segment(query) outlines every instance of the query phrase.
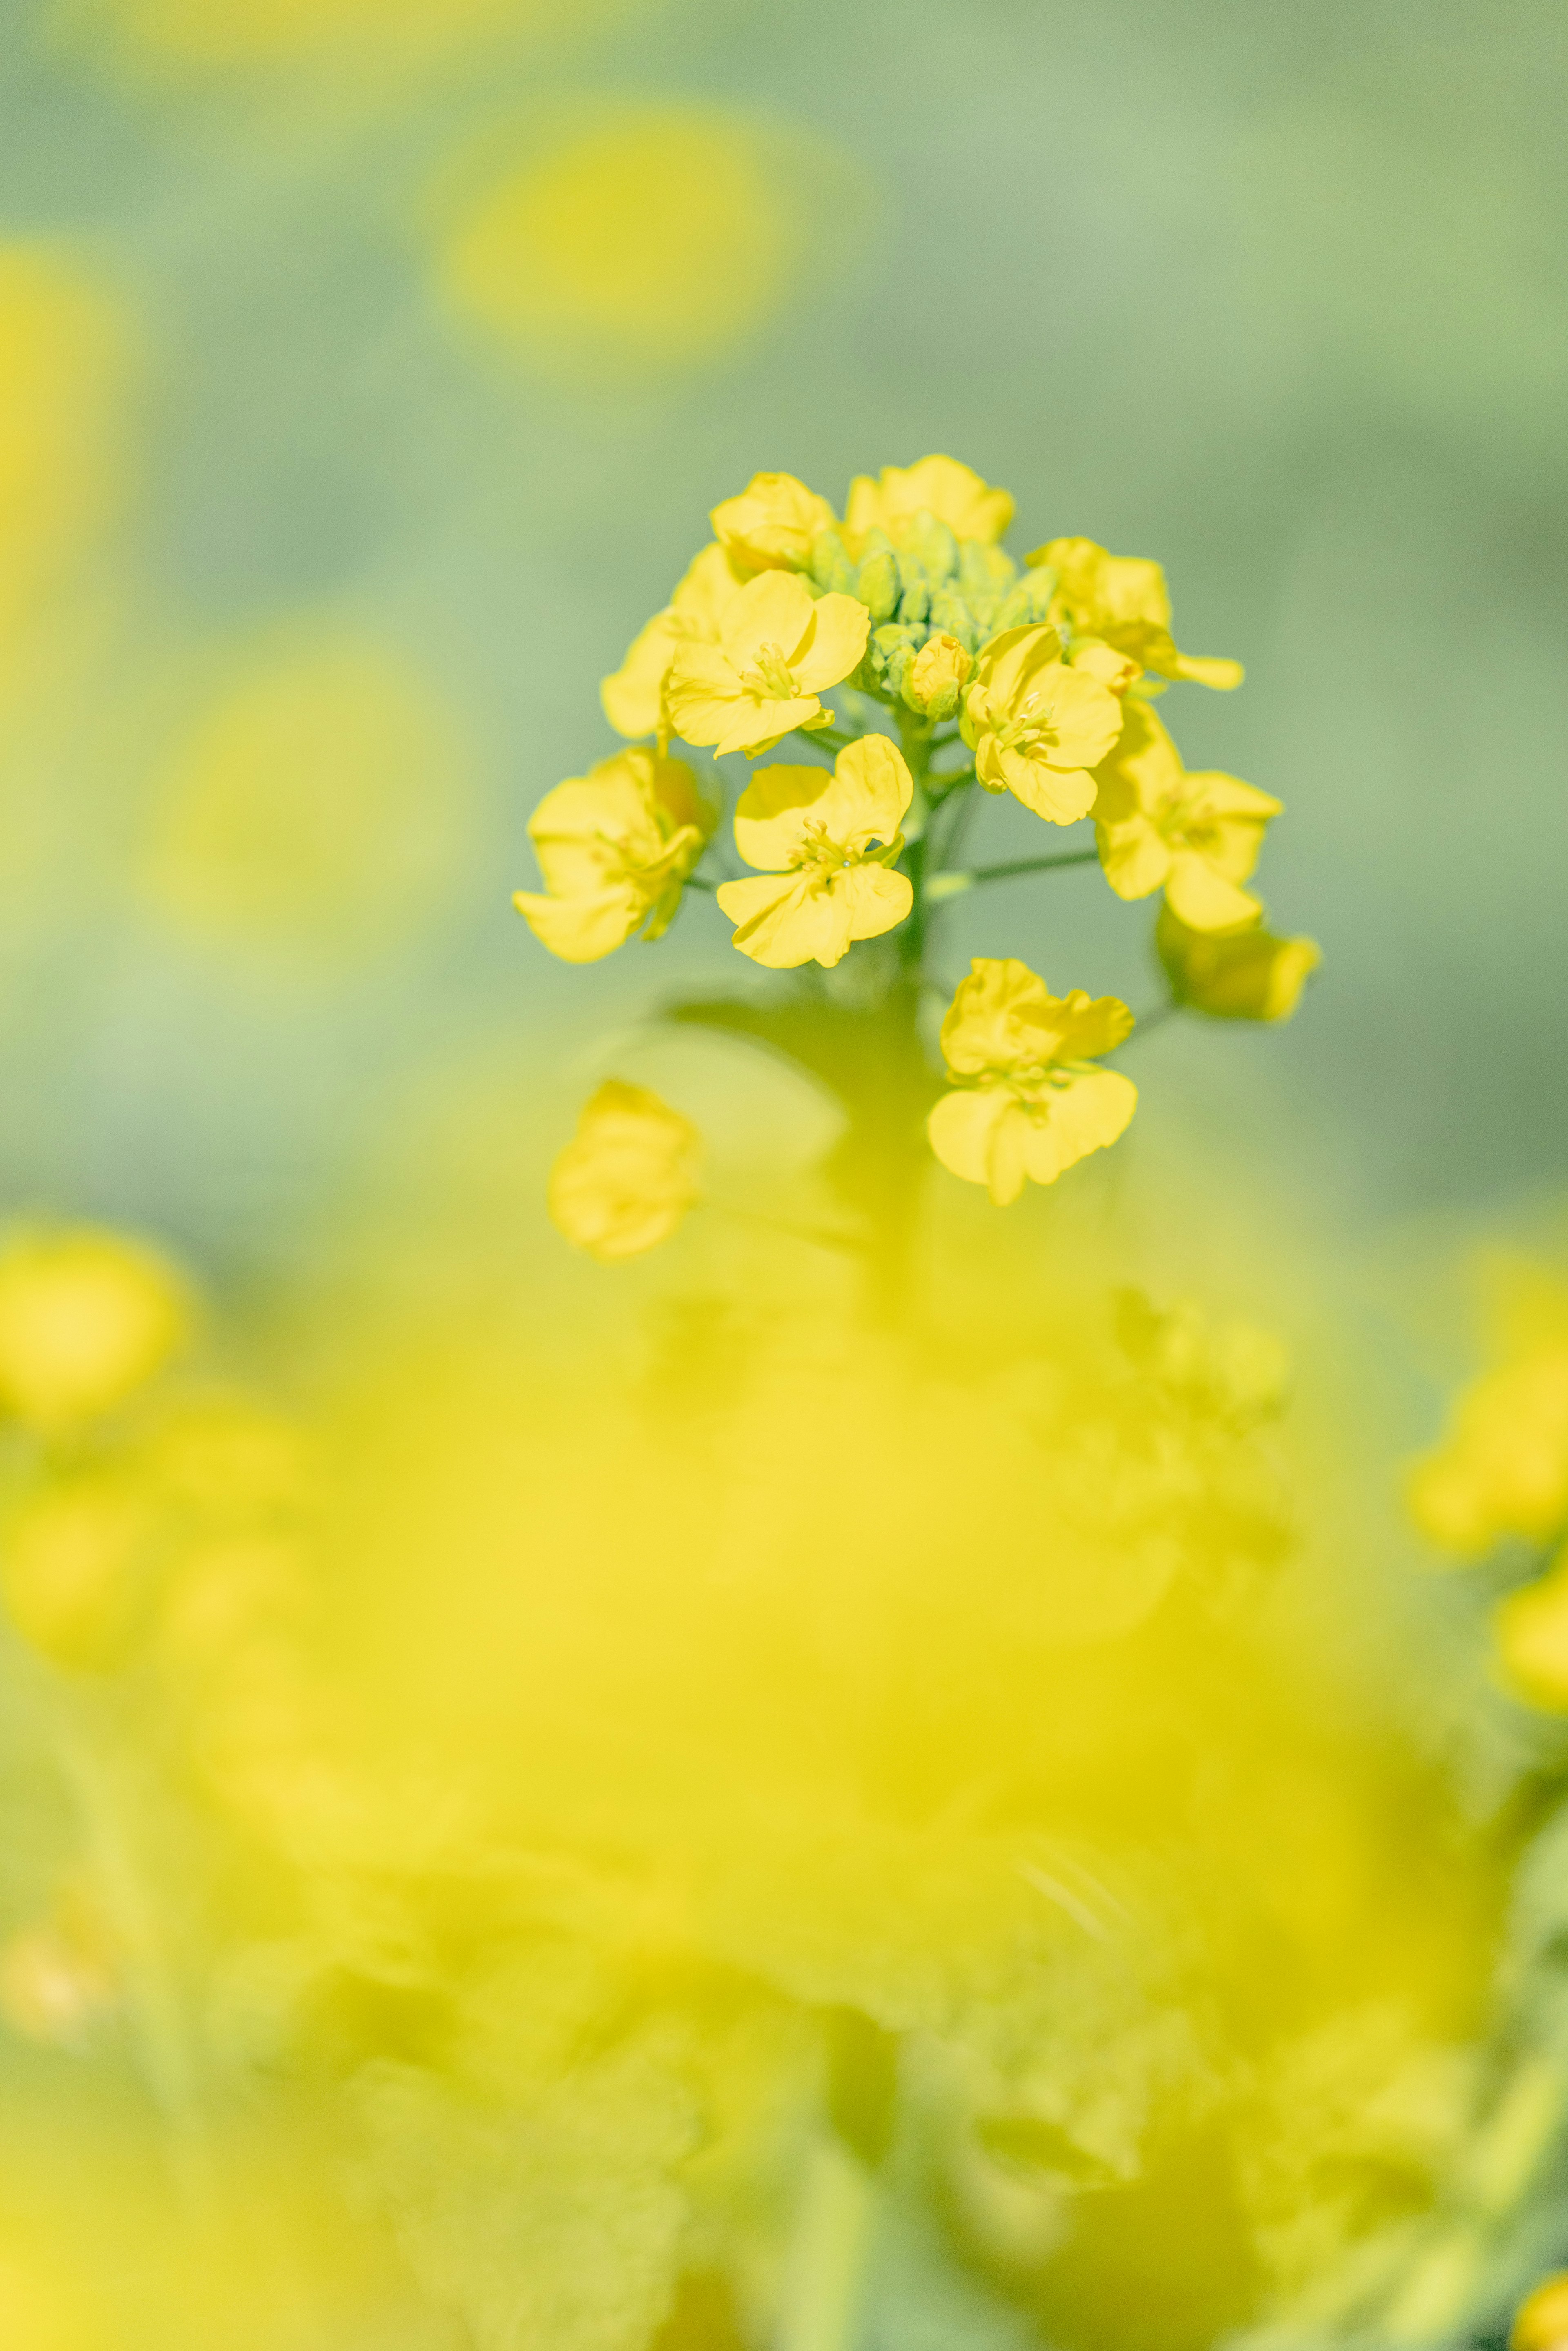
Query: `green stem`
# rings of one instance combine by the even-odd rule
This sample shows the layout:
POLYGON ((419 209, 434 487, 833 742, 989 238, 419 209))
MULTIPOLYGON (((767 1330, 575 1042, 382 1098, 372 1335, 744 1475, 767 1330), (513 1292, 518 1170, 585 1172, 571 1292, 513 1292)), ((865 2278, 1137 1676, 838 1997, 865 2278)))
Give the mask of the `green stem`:
POLYGON ((852 2351, 859 2337, 866 2263, 875 2211, 876 2177, 834 2134, 823 2132, 809 2157, 788 2268, 777 2340, 779 2351, 852 2351))
POLYGON ((210 2192, 210 2151, 199 2090, 197 2062, 141 1872, 122 1823, 112 1771, 90 1728, 79 1722, 60 1725, 59 1751, 63 1771, 74 1791, 110 1921, 124 1955, 127 2003, 140 2069, 168 2130, 171 2164, 182 2192, 192 2205, 203 2204, 210 2192))
POLYGON ((1171 996, 1145 1013, 1135 1016, 1134 1028, 1121 1047, 1113 1050, 1122 1050, 1134 1041, 1145 1036, 1183 1009, 1179 1000, 1171 996))
POLYGON ((939 900, 955 896, 971 888, 1035 872, 1059 870, 1099 862, 1098 847, 1052 856, 1009 861, 956 872, 945 872, 931 877, 930 888, 933 895, 939 900))

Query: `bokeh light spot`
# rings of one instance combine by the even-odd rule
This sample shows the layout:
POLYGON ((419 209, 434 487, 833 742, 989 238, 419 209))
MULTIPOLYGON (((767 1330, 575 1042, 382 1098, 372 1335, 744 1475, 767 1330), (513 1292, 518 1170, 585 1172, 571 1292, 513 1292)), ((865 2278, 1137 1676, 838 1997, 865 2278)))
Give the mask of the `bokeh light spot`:
POLYGON ((444 238, 441 269, 448 293, 459 308, 546 359, 664 370, 721 351, 752 333, 832 261, 844 212, 832 226, 816 199, 823 179, 809 136, 693 108, 645 108, 599 117, 493 177, 456 212, 444 238))
POLYGON ((210 704, 176 753, 157 798, 143 872, 149 899, 175 925, 204 939, 333 958, 371 950, 423 924, 444 903, 461 863, 474 804, 469 773, 453 726, 434 698, 389 651, 348 640, 268 649, 210 704))

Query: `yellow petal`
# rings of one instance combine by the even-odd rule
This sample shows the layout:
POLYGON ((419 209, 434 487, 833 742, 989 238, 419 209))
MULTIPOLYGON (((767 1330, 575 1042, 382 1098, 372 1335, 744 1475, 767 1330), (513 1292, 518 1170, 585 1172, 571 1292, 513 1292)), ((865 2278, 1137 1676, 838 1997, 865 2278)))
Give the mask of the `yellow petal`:
POLYGON ((723 615, 749 575, 747 570, 737 568, 726 548, 715 542, 699 551, 671 598, 671 609, 684 625, 684 632, 717 640, 723 615))
POLYGON ((1173 664, 1164 673, 1177 678, 1203 684, 1211 688, 1223 691, 1232 690, 1242 684, 1245 672, 1242 664, 1235 660, 1223 657, 1197 657, 1176 653, 1173 664))
POLYGON ((1092 1151, 1113 1144, 1124 1134, 1135 1111, 1138 1092, 1131 1081, 1114 1071, 1091 1070, 1072 1073, 1066 1083, 1053 1086, 1042 1105, 1035 1109, 1029 1123, 1024 1159, 1028 1175, 1037 1183, 1049 1184, 1092 1151))
POLYGON ((1059 825, 1075 822, 1091 812, 1096 797, 1095 778, 1085 769, 1056 767, 1040 758, 1026 757, 1020 750, 1009 749, 997 755, 996 767, 1008 789, 1020 803, 1046 821, 1059 825))
POLYGON ((152 1378, 188 1333, 190 1304, 173 1270, 151 1251, 106 1233, 88 1228, 21 1234, 0 1250, 0 1405, 33 1427, 62 1428, 111 1409, 152 1378))
MULTIPOLYGON (((770 569, 748 582, 737 593, 722 617, 720 640, 724 654, 738 676, 754 671, 764 652, 789 663, 812 626, 813 598, 795 573, 770 569)), ((839 598, 835 601, 851 603, 855 600, 839 598)))
POLYGON ((1121 999, 1108 996, 1092 999, 1084 990, 1074 989, 1052 1004, 1057 1033, 1052 1060, 1074 1061, 1095 1058, 1111 1050, 1125 1040, 1134 1026, 1131 1010, 1121 999))
POLYGON ((1174 855, 1166 889, 1167 900, 1179 919, 1195 931, 1221 931, 1246 927, 1260 916, 1260 902, 1226 878, 1208 859, 1191 851, 1179 851, 1174 855))
POLYGON ((735 561, 755 571, 775 567, 802 568, 810 561, 813 541, 821 531, 832 528, 836 521, 830 503, 789 474, 757 474, 746 491, 714 508, 710 519, 717 540, 735 561))
MULTIPOLYGON (((1097 821, 1096 832, 1102 865, 1110 886, 1122 899, 1131 901, 1148 895, 1166 883, 1171 869, 1171 852, 1156 827, 1140 812, 1117 824, 1097 821)), ((1106 796, 1103 781, 1095 815, 1106 796)))
POLYGON ((1568 1711, 1568 1555, 1561 1554, 1549 1574, 1510 1593, 1494 1611, 1493 1626, 1500 1659, 1510 1683, 1533 1705, 1554 1711, 1568 1711))
POLYGON ((1057 738, 1050 752, 1051 764, 1066 768, 1092 768, 1106 758, 1124 730, 1124 705, 1117 696, 1088 674, 1057 663, 1042 674, 1038 684, 1040 709, 1057 738))
POLYGON ((584 1108, 574 1141, 557 1157, 549 1180, 548 1208, 562 1237, 604 1261, 615 1261, 650 1249, 669 1236, 699 1196, 695 1166, 700 1140, 695 1129, 650 1091, 613 1080, 603 1084, 584 1108))
POLYGON ((679 648, 670 674, 667 692, 671 716, 676 730, 689 743, 699 747, 716 745, 736 722, 737 714, 748 701, 732 665, 719 647, 688 642, 679 648))
POLYGON ((1308 977, 1321 963, 1321 951, 1311 938, 1279 938, 1258 925, 1239 933, 1206 934, 1187 928, 1168 905, 1162 909, 1155 933, 1156 947, 1176 995, 1186 1005, 1217 1018, 1271 1021, 1288 1019, 1293 1013, 1308 977))
POLYGON ((829 967, 838 964, 851 943, 851 910, 847 898, 831 892, 813 872, 797 872, 777 876, 763 876, 726 883, 716 893, 720 908, 737 925, 732 944, 740 951, 768 968, 789 969, 813 960, 829 967))
POLYGON ((610 724, 619 733, 632 737, 652 734, 659 726, 664 686, 682 637, 673 611, 664 611, 649 622, 632 643, 619 670, 601 680, 601 703, 610 724))
POLYGON ((943 1165, 963 1180, 986 1186, 995 1205, 1007 1205, 1019 1196, 1025 1180, 1024 1154, 1028 1126, 1027 1114, 1005 1086, 956 1090, 941 1097, 928 1115, 927 1133, 935 1155, 943 1165))
POLYGON ((878 528, 897 542, 920 512, 928 512, 948 526, 957 538, 994 543, 1006 533, 1014 514, 1014 501, 1007 491, 990 487, 969 466, 945 455, 933 454, 908 468, 884 467, 879 482, 862 475, 852 484, 846 513, 846 528, 855 538, 878 528))
POLYGON ((517 892, 512 902, 543 946, 563 961, 580 964, 600 960, 626 943, 650 911, 651 898, 626 880, 592 892, 566 896, 517 892))
POLYGON ((726 731, 718 739, 716 747, 719 757, 741 750, 753 757, 773 747, 787 733, 822 723, 825 716, 815 695, 791 701, 753 700, 742 696, 732 707, 726 731))
POLYGON ((858 941, 882 935, 906 918, 913 906, 913 887, 907 876, 877 862, 865 862, 843 869, 832 877, 832 896, 848 909, 850 940, 858 941))
POLYGON ((1008 1071, 1021 1066, 1040 1067, 1049 1058, 1055 1034, 1053 1002, 1043 981, 1019 959, 973 958, 969 974, 959 985, 942 1026, 939 1041, 949 1070, 960 1075, 977 1075, 988 1071, 1008 1071))
POLYGON ((855 598, 831 592, 815 603, 808 628, 790 657, 790 669, 802 692, 816 694, 847 677, 863 659, 870 624, 870 611, 855 598))

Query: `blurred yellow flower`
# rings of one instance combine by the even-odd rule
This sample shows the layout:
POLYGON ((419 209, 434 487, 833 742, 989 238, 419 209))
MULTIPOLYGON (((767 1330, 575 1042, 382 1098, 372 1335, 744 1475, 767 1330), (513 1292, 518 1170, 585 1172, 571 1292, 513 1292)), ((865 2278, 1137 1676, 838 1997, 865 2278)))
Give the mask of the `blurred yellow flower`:
POLYGON ((1498 1604, 1493 1614, 1493 1630, 1498 1656, 1505 1677, 1517 1694, 1536 1706, 1554 1711, 1568 1711, 1568 1551, 1562 1552, 1548 1573, 1511 1593, 1498 1604))
POLYGON ((97 0, 89 16, 108 20, 141 48, 189 67, 232 69, 298 60, 313 63, 340 56, 343 63, 357 62, 361 72, 385 65, 389 50, 395 57, 423 58, 516 21, 542 14, 540 0, 97 0))
POLYGON ((819 277, 840 225, 826 219, 816 235, 821 185, 843 175, 837 158, 809 137, 690 105, 649 105, 578 113, 502 175, 461 199, 444 237, 440 263, 446 289, 458 308, 523 347, 536 362, 595 378, 689 369, 749 335, 792 296, 808 263, 819 277))
POLYGON ((1225 690, 1239 685, 1244 674, 1240 664, 1225 658, 1186 656, 1178 651, 1170 633, 1171 609, 1162 568, 1151 559, 1114 557, 1087 538, 1061 538, 1039 549, 1027 559, 1030 565, 1050 567, 1059 575, 1050 617, 1078 639, 1100 640, 1165 678, 1190 680, 1225 690))
POLYGON ((837 520, 829 502, 789 474, 757 474, 745 491, 716 507, 709 517, 716 537, 735 564, 751 572, 772 568, 804 569, 810 560, 813 542, 820 532, 834 528, 837 520))
POLYGON ((1136 1107, 1136 1087, 1122 1074, 1088 1066, 1127 1038, 1134 1024, 1129 1008, 1113 997, 1092 1000, 1081 989, 1055 999, 1040 978, 1017 959, 975 958, 942 1025, 941 1040, 952 1086, 928 1114, 928 1134, 936 1157, 952 1172, 968 1182, 987 1185, 992 1202, 1004 1206, 1019 1197, 1027 1178, 1046 1186, 1092 1151, 1113 1144, 1124 1131, 1136 1107))
POLYGON ((1568 1531, 1568 1334, 1546 1338, 1479 1378, 1461 1395, 1442 1444, 1416 1466, 1409 1484, 1409 1500, 1416 1522, 1434 1542, 1460 1555, 1479 1556, 1505 1534, 1543 1544, 1568 1531))
POLYGON ((676 653, 685 641, 716 644, 723 614, 749 574, 737 567, 724 548, 716 543, 702 549, 674 590, 670 605, 650 621, 632 642, 620 669, 602 681, 601 691, 605 714, 617 732, 632 738, 657 734, 661 754, 667 748, 671 723, 667 705, 668 681, 676 653))
POLYGON ((1568 2351, 1568 2270, 1552 2273, 1532 2290, 1517 2310, 1509 2334, 1509 2351, 1568 2351))
POLYGON ((583 964, 607 956, 641 931, 650 939, 662 935, 678 909, 684 882, 700 856, 716 820, 686 764, 632 747, 597 764, 587 777, 568 779, 545 795, 529 820, 528 831, 545 880, 546 893, 517 892, 513 902, 544 946, 565 961, 583 964))
POLYGON ((140 874, 144 891, 162 914, 186 933, 228 954, 328 967, 382 950, 438 913, 459 872, 474 808, 471 764, 457 724, 404 653, 331 628, 295 627, 240 651, 234 675, 199 711, 154 794, 140 874))
POLYGON ((1005 535, 1014 514, 1014 499, 1007 491, 988 486, 968 465, 942 455, 931 455, 907 468, 883 467, 879 479, 858 475, 851 484, 846 510, 846 530, 852 544, 859 544, 873 529, 880 529, 897 544, 922 513, 929 513, 950 528, 957 538, 994 543, 1005 535))
MULTIPOLYGON (((121 473, 116 411, 128 371, 127 339, 113 306, 78 271, 40 246, 0 246, 0 644, 36 618, 41 602, 56 590, 112 506, 121 473)), ((0 692, 12 681, 0 670, 0 692)))
POLYGON ((1163 885, 1177 918, 1190 929, 1210 933, 1251 925, 1261 917, 1260 903, 1240 886, 1255 867, 1269 820, 1281 810, 1278 799, 1221 772, 1187 772, 1164 724, 1146 702, 1133 697, 1125 705, 1124 727, 1113 753, 1098 768, 1094 814, 1102 863, 1112 888, 1124 900, 1144 897, 1163 885))
POLYGON ((1188 1007, 1218 1018, 1273 1021, 1288 1019, 1294 1012, 1308 977, 1322 961, 1317 943, 1306 937, 1281 938, 1256 923, 1248 929, 1214 933, 1191 929, 1166 904, 1162 907, 1155 931, 1155 946, 1176 998, 1188 1007))
POLYGON ((37 2043, 78 2050, 96 2025, 116 2008, 120 1991, 112 1938, 92 1905, 80 1896, 57 1902, 54 1915, 16 1931, 0 1948, 0 2016, 12 2030, 37 2043))
POLYGON ((171 1267, 151 1251, 104 1232, 80 1229, 21 1234, 0 1250, 0 1409, 43 1431, 63 1429, 114 1408, 157 1373, 188 1334, 189 1309, 184 1290, 171 1267))
POLYGON ((720 756, 737 750, 758 753, 795 728, 829 724, 819 693, 848 677, 863 657, 870 622, 869 610, 853 597, 833 592, 814 600, 797 575, 774 569, 764 572, 739 590, 722 616, 717 644, 684 643, 677 651, 669 685, 670 709, 678 732, 694 746, 716 746, 720 756))
POLYGON ((905 691, 906 698, 922 713, 938 721, 947 718, 958 708, 959 695, 973 672, 973 658, 956 638, 943 631, 931 635, 915 657, 905 691))
POLYGON ((78 1668, 103 1668, 117 1663, 142 1601, 156 1531, 155 1517, 146 1498, 124 1480, 107 1474, 82 1477, 44 1489, 18 1509, 7 1522, 0 1583, 10 1619, 26 1640, 57 1663, 78 1668))
POLYGON ((601 1086, 583 1109, 575 1139, 557 1156, 549 1183, 549 1207, 551 1219, 566 1239, 606 1263, 649 1250, 671 1236, 700 1196, 695 1173, 701 1141, 696 1129, 649 1090, 612 1079, 601 1086))
POLYGON ((908 915, 914 900, 910 880, 889 868, 903 846, 899 827, 913 797, 913 780, 905 762, 888 737, 873 734, 841 750, 831 772, 818 767, 773 767, 756 774, 737 806, 734 831, 741 855, 768 877, 727 883, 716 893, 721 910, 737 925, 733 945, 755 960, 772 968, 792 968, 811 960, 831 967, 840 961, 852 942, 883 935, 908 915))
POLYGON ((975 751, 977 778, 988 791, 1007 790, 1046 821, 1065 825, 1089 813, 1096 796, 1092 769, 1108 754, 1122 730, 1123 705, 1104 684, 1065 664, 1061 639, 1053 628, 1042 623, 1009 629, 983 648, 973 684, 965 695, 961 732, 975 751))

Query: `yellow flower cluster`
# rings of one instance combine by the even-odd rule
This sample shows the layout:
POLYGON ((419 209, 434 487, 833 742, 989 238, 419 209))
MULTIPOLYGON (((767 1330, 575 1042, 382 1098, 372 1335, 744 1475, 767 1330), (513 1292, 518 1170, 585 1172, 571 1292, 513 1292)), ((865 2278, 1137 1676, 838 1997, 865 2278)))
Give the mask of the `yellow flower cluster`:
POLYGON ((1505 1672, 1515 1689, 1541 1706, 1568 1711, 1568 1290, 1543 1268, 1531 1268, 1512 1285, 1498 1320, 1493 1363, 1459 1395, 1442 1444, 1415 1466, 1408 1489, 1411 1510, 1422 1532, 1438 1548, 1467 1561, 1483 1559, 1509 1539, 1530 1546, 1536 1573, 1507 1594, 1495 1611, 1494 1630, 1505 1672))
MULTIPOLYGON (((865 985, 932 984, 925 969, 936 909, 957 893, 1009 874, 1096 859, 1118 899, 1164 896, 1155 943, 1172 1007, 1234 1020, 1289 1018, 1320 956, 1312 941, 1272 934, 1250 883, 1278 799, 1227 773, 1187 770, 1154 703, 1173 680, 1234 688, 1240 664, 1179 650, 1161 567, 1074 537, 1048 539, 1019 565, 1003 548, 1015 501, 963 463, 936 454, 852 481, 842 510, 790 474, 763 473, 711 511, 712 537, 601 689, 611 726, 636 744, 547 794, 528 827, 547 885, 515 901, 544 946, 569 961, 589 962, 669 927, 688 888, 713 895, 737 951, 768 969, 835 968, 855 945, 899 935, 865 985), (947 865, 977 794, 1007 795, 1052 828, 1092 822, 1092 850, 971 870, 947 865), (674 737, 715 759, 760 757, 792 734, 803 758, 757 773, 731 801, 734 852, 753 875, 704 868, 727 788, 716 766, 711 785, 670 751, 674 737)), ((980 958, 958 992, 943 1035, 952 1091, 934 1111, 928 1131, 938 1159, 1002 1203, 1123 1133, 1137 1099, 1130 1081, 1088 1065, 1126 1040, 1133 1017, 1073 991, 1058 1000, 1018 964, 980 958)))

